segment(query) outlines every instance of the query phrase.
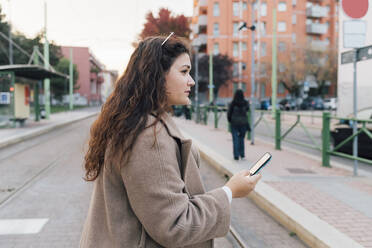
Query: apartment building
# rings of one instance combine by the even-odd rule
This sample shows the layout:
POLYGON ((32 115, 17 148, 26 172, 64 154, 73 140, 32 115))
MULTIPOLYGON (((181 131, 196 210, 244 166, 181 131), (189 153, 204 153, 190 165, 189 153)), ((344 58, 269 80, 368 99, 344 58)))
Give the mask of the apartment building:
POLYGON ((78 98, 79 98, 76 102, 80 104, 95 105, 100 105, 102 101, 101 87, 104 82, 102 75, 102 71, 106 68, 93 54, 88 47, 75 47, 61 46, 61 51, 63 56, 68 59, 70 58, 70 48, 73 52, 73 63, 77 65, 77 70, 79 74, 77 82, 78 89, 73 93, 79 93, 78 98))
MULTIPOLYGON (((200 45, 199 53, 225 54, 234 59, 233 72, 234 79, 219 90, 219 98, 231 98, 235 89, 240 88, 244 90, 247 98, 251 95, 251 56, 252 46, 254 46, 255 66, 255 95, 259 98, 269 98, 271 94, 271 75, 273 28, 273 10, 276 6, 277 56, 277 71, 283 73, 298 62, 299 58, 296 58, 296 50, 308 48, 319 50, 337 49, 338 39, 337 27, 338 19, 338 2, 333 0, 262 0, 254 1, 242 0, 238 1, 230 0, 194 0, 194 11, 191 23, 192 39, 197 39, 200 45), (248 29, 239 30, 242 22, 246 22, 248 27, 255 24, 255 40, 252 44, 252 31, 248 29), (252 24, 252 8, 254 12, 254 21, 252 24)), ((305 93, 312 87, 317 87, 317 81, 304 76, 305 88, 305 93)), ((282 83, 278 82, 278 98, 283 98, 289 93, 282 83)), ((326 94, 334 95, 335 87, 328 86, 326 94)), ((336 82, 327 82, 329 86, 336 82)))

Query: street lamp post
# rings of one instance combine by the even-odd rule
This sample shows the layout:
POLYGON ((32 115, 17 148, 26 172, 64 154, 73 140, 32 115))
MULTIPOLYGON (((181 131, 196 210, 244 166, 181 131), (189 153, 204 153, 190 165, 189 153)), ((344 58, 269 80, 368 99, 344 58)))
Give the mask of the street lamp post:
MULTIPOLYGON (((250 113, 251 113, 250 119, 251 133, 251 143, 253 146, 254 142, 254 123, 255 101, 254 97, 255 87, 255 74, 254 47, 254 41, 255 37, 254 36, 254 32, 256 28, 254 25, 247 27, 247 23, 243 21, 243 24, 239 27, 239 31, 247 28, 251 30, 252 31, 251 40, 252 45, 251 54, 251 109, 250 113)), ((254 22, 254 11, 253 2, 252 5, 252 25, 254 22)))
POLYGON ((200 45, 198 40, 196 38, 193 43, 193 47, 195 52, 195 74, 194 78, 195 82, 195 99, 196 117, 196 122, 199 123, 199 116, 200 118, 199 109, 199 92, 198 77, 199 79, 198 73, 199 75, 198 68, 198 63, 199 51, 200 45))

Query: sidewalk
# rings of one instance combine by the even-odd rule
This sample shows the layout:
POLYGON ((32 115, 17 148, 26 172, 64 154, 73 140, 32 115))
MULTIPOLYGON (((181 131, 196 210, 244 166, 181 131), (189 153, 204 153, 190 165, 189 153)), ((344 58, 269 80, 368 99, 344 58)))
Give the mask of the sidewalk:
POLYGON ((0 149, 7 146, 23 141, 50 131, 65 125, 84 119, 88 118, 95 115, 100 111, 100 107, 91 107, 89 108, 85 108, 73 111, 63 112, 56 113, 51 115, 49 120, 42 119, 38 122, 35 122, 32 117, 28 120, 26 122, 24 127, 12 128, 0 128, 0 149))
POLYGON ((359 171, 361 176, 353 177, 352 170, 341 167, 323 168, 319 162, 308 156, 284 149, 280 151, 275 150, 273 145, 257 139, 255 145, 250 145, 250 141, 246 142, 246 162, 235 162, 232 158, 232 141, 231 134, 224 130, 206 126, 182 119, 174 119, 185 136, 190 138, 198 146, 203 157, 225 174, 231 175, 243 169, 248 169, 266 150, 273 155, 272 161, 262 172, 263 178, 256 188, 255 192, 250 194, 251 198, 262 208, 290 230, 311 247, 372 247, 372 236, 370 232, 372 228, 372 173, 359 171))

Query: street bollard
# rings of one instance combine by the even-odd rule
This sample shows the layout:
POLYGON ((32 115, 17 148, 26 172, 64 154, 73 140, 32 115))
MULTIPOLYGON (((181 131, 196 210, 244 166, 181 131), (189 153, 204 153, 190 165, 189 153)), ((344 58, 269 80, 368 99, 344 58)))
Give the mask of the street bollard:
MULTIPOLYGON (((251 116, 251 112, 249 109, 247 117, 247 119, 250 126, 251 120, 250 122, 251 116)), ((249 129, 247 132, 247 139, 250 140, 251 140, 251 132, 249 129)), ((254 122, 253 125, 250 127, 252 131, 252 128, 254 128, 254 122)))
POLYGON ((279 109, 278 108, 275 112, 275 127, 276 125, 275 132, 275 149, 277 150, 281 150, 281 125, 280 120, 281 114, 279 109))
POLYGON ((330 152, 329 154, 330 146, 330 118, 331 116, 329 112, 323 112, 323 118, 322 137, 322 166, 326 167, 330 167, 330 152))
POLYGON ((218 114, 217 109, 218 111, 217 106, 214 106, 214 126, 217 130, 218 126, 218 114))
POLYGON ((203 120, 205 125, 207 125, 208 117, 209 108, 207 107, 208 106, 204 107, 204 120, 203 120))

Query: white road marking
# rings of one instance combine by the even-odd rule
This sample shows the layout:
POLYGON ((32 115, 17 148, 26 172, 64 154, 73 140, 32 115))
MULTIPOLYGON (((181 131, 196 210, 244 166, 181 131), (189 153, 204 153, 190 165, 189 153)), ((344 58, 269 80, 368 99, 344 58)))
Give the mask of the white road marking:
POLYGON ((5 235, 26 234, 35 234, 40 232, 43 227, 48 221, 50 219, 44 218, 42 219, 0 219, 0 235, 5 235))

